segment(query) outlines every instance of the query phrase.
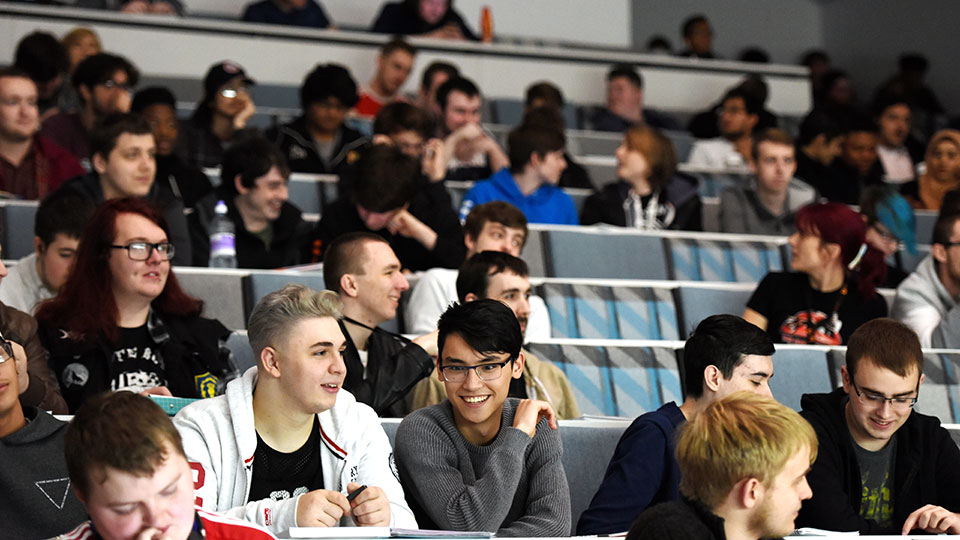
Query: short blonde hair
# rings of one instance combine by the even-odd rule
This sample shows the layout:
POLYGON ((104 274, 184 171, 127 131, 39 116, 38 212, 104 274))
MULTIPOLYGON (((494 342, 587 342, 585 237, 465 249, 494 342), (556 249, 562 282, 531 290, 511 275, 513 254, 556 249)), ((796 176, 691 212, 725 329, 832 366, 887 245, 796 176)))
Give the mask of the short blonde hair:
POLYGON ((331 317, 338 320, 342 318, 342 308, 338 295, 328 290, 318 292, 300 284, 287 284, 286 286, 263 297, 253 309, 248 322, 248 338, 255 357, 259 358, 261 351, 268 346, 276 346, 296 323, 303 319, 331 317))
POLYGON ((91 37, 96 41, 98 51, 102 49, 102 46, 99 37, 94 30, 86 27, 76 27, 63 36, 61 42, 64 47, 68 49, 72 46, 78 43, 82 38, 91 37))
POLYGON ((737 483, 746 478, 757 478, 764 486, 770 486, 788 460, 804 447, 809 448, 811 465, 816 458, 818 445, 817 437, 810 424, 796 412, 768 397, 742 391, 725 397, 709 405, 693 419, 681 427, 676 446, 676 456, 681 474, 680 491, 684 496, 701 502, 710 508, 715 508, 725 499, 737 483))

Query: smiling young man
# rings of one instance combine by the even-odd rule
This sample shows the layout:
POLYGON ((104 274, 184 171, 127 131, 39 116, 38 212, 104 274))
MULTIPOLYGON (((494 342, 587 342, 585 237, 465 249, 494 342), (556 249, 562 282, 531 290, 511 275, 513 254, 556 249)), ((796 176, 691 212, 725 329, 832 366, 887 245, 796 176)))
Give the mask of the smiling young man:
POLYGON ((797 525, 837 531, 858 531, 862 534, 908 534, 915 530, 936 534, 960 534, 960 490, 960 451, 937 418, 913 412, 923 380, 923 355, 917 335, 908 327, 891 319, 879 318, 860 326, 847 343, 846 365, 841 368, 843 386, 829 394, 807 394, 801 399, 802 415, 813 425, 820 443, 820 452, 808 477, 815 496, 805 503, 797 525))
POLYGON ((796 213, 801 207, 816 200, 818 194, 812 187, 793 178, 797 165, 793 138, 783 130, 771 127, 754 137, 752 153, 753 157, 752 168, 755 174, 754 182, 747 186, 730 186, 721 193, 720 216, 721 232, 748 234, 789 235, 795 230, 794 222, 796 213))
POLYGON ((359 232, 343 235, 330 245, 324 257, 324 281, 327 288, 338 293, 343 304, 343 319, 339 325, 347 339, 344 360, 347 370, 344 386, 357 400, 370 406, 381 416, 402 417, 409 411, 404 399, 412 387, 419 381, 430 374, 434 364, 432 357, 436 355, 436 331, 420 336, 412 341, 377 327, 396 317, 401 294, 410 287, 401 270, 400 262, 387 242, 376 234, 359 232))
POLYGON ((711 404, 679 430, 676 445, 676 457, 682 477, 679 485, 684 500, 662 503, 643 512, 630 528, 627 540, 753 540, 784 537, 792 533, 796 517, 803 501, 811 497, 811 487, 805 478, 818 452, 818 441, 812 428, 799 414, 767 397, 739 391, 711 404))
POLYGON ((416 49, 402 38, 396 38, 382 45, 377 60, 377 69, 370 81, 359 91, 359 99, 354 108, 354 112, 361 117, 371 118, 377 115, 381 108, 397 99, 401 88, 408 78, 413 68, 416 53, 416 49))
POLYGON ((290 171, 281 151, 259 133, 250 132, 237 136, 233 144, 224 152, 220 185, 210 196, 206 197, 189 218, 194 252, 193 265, 207 267, 209 260, 209 239, 217 201, 224 201, 227 207, 227 217, 234 225, 237 262, 239 268, 270 269, 300 264, 306 257, 310 237, 311 227, 302 219, 300 210, 288 201, 289 195, 287 184, 290 171))
MULTIPOLYGON (((498 251, 520 258, 528 233, 526 218, 520 210, 505 201, 493 201, 474 207, 467 216, 463 226, 465 247, 467 252, 466 259, 482 251, 498 251)), ((458 300, 456 283, 459 269, 433 268, 423 273, 413 287, 404 309, 404 322, 408 332, 416 334, 424 334, 435 330, 439 317, 450 304, 458 300)), ((549 314, 542 298, 534 295, 529 298, 530 306, 529 320, 524 332, 524 341, 539 341, 551 337, 549 314)))
MULTIPOLYGON (((528 266, 522 259, 501 251, 482 251, 470 257, 461 267, 455 283, 459 302, 470 302, 487 298, 500 300, 514 312, 521 327, 521 333, 525 336, 529 320, 532 315, 531 287, 528 266)), ((572 386, 563 372, 550 362, 541 360, 523 348, 524 361, 522 378, 511 385, 509 396, 524 399, 530 398, 545 401, 550 404, 560 419, 578 418, 581 414, 575 398, 572 386)), ((442 381, 434 376, 422 380, 410 394, 411 409, 417 409, 443 401, 447 396, 442 381)))
POLYGON ((191 466, 197 505, 255 522, 276 533, 285 533, 289 527, 370 526, 417 527, 393 470, 393 453, 375 412, 342 389, 347 370, 343 356, 347 341, 338 323, 342 315, 336 295, 330 291, 316 292, 300 285, 289 285, 264 297, 252 311, 248 326, 250 344, 258 361, 256 366, 228 385, 225 396, 199 401, 183 409, 175 419, 191 466), (346 497, 363 486, 367 487, 351 502, 346 497))
POLYGON ((679 407, 672 401, 655 411, 639 416, 624 432, 611 459, 604 478, 588 509, 581 515, 577 528, 577 535, 606 534, 625 531, 642 511, 655 504, 680 499, 679 485, 681 474, 674 456, 674 431, 684 423, 697 417, 700 412, 712 403, 738 390, 744 390, 771 397, 769 382, 773 374, 772 356, 775 348, 769 337, 757 327, 734 315, 714 315, 702 321, 685 344, 683 356, 685 400, 679 407))
POLYGON ((67 428, 64 438, 64 450, 69 478, 62 479, 82 503, 91 519, 55 539, 60 540, 267 540, 275 538, 255 525, 203 511, 194 506, 193 479, 195 472, 187 462, 179 434, 161 408, 148 398, 130 392, 123 391, 97 395, 79 409, 67 428))
POLYGON ((485 299, 451 306, 439 319, 437 375, 443 382, 449 399, 411 414, 399 426, 396 438, 397 469, 410 497, 420 527, 494 532, 499 536, 568 536, 570 527, 570 497, 561 458, 562 451, 554 411, 547 402, 507 397, 512 379, 520 379, 523 370, 522 333, 515 314, 499 300, 485 299))

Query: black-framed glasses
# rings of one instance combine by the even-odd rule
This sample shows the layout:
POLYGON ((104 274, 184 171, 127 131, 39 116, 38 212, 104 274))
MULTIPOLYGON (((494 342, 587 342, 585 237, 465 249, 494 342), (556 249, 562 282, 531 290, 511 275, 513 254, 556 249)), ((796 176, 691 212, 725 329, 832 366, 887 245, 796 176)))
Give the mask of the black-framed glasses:
POLYGON ((960 241, 956 242, 945 242, 941 244, 945 248, 949 249, 951 247, 956 246, 960 246, 960 241))
POLYGON ((163 260, 168 261, 176 254, 175 246, 169 242, 152 243, 148 242, 137 241, 124 245, 111 245, 110 247, 114 249, 126 249, 129 259, 137 261, 144 261, 150 258, 154 250, 158 252, 163 260))
MULTIPOLYGON (((913 408, 918 401, 918 396, 907 397, 907 396, 889 397, 869 391, 861 391, 851 377, 850 382, 856 393, 861 404, 873 407, 880 408, 887 401, 893 409, 904 412, 913 408)), ((919 392, 919 381, 915 392, 919 392)))
POLYGON ((106 80, 99 84, 109 90, 117 89, 121 89, 128 92, 131 90, 131 86, 129 84, 125 84, 119 83, 111 79, 106 80))
POLYGON ((0 364, 4 363, 9 360, 14 360, 14 353, 12 347, 12 342, 3 336, 2 332, 0 332, 0 348, 3 354, 0 354, 0 364))
POLYGON ((220 95, 226 98, 235 98, 240 93, 248 93, 248 89, 242 86, 237 88, 225 88, 219 91, 220 95))
POLYGON ((485 363, 473 366, 454 365, 440 366, 440 370, 445 381, 457 383, 465 380, 470 371, 474 371, 480 380, 489 381, 497 379, 501 376, 503 367, 507 364, 513 361, 513 356, 501 362, 485 363))

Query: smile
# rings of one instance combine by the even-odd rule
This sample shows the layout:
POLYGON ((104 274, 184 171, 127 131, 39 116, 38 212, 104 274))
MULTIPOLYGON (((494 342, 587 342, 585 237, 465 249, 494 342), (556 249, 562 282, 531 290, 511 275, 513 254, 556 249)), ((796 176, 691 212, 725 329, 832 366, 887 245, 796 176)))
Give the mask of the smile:
POLYGON ((463 397, 462 399, 468 403, 473 404, 477 404, 485 402, 491 396, 487 395, 488 396, 481 396, 463 397))

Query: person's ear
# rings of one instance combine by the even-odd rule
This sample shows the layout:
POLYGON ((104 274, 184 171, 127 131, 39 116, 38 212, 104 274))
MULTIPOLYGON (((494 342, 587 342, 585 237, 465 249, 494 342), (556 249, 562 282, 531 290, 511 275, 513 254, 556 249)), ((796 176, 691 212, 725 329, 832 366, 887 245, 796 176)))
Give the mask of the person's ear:
POLYGON ((275 348, 267 346, 262 349, 260 355, 260 363, 265 371, 275 378, 279 378, 281 375, 281 371, 279 363, 279 357, 275 348))
POLYGON ((759 115, 757 114, 750 114, 748 120, 751 130, 756 126, 759 120, 759 115))
POLYGON ((511 377, 514 379, 519 379, 522 377, 525 360, 522 350, 512 364, 513 366, 511 377))
POLYGON ((479 299, 479 298, 476 294, 472 293, 468 293, 464 298, 464 302, 471 302, 479 299))
POLYGON ((71 484, 71 489, 76 497, 81 503, 86 508, 86 497, 75 485, 71 484))
POLYGON ((763 484, 756 478, 747 478, 741 482, 737 490, 739 504, 744 508, 749 509, 757 507, 763 500, 765 490, 763 484))
POLYGON ((92 94, 91 89, 86 86, 82 84, 77 86, 77 91, 82 101, 85 105, 91 103, 92 98, 92 94))
POLYGON ((467 249, 467 253, 474 253, 477 244, 476 239, 472 238, 469 233, 464 233, 464 243, 467 249))
POLYGON ((243 185, 241 175, 237 174, 234 179, 234 185, 236 192, 240 195, 244 195, 250 191, 250 189, 243 185))
POLYGON ((437 379, 441 382, 445 382, 441 369, 441 360, 438 355, 436 362, 436 375, 437 379))
POLYGON ((823 242, 821 248, 827 254, 827 258, 831 260, 840 258, 842 253, 841 245, 835 243, 829 242, 823 242))
POLYGON ((359 292, 357 280, 353 274, 343 274, 340 279, 340 287, 341 293, 350 297, 357 297, 359 292))
POLYGON ((34 236, 33 241, 35 252, 38 257, 42 255, 45 250, 46 246, 42 240, 39 236, 34 236))
POLYGON ((101 175, 105 173, 107 169, 107 161, 103 155, 99 152, 92 155, 92 164, 96 172, 101 175))
POLYGON ((841 366, 841 380, 842 386, 845 392, 849 392, 851 378, 847 366, 843 365, 845 366, 841 366))
POLYGON ((931 253, 935 260, 940 263, 946 263, 947 261, 946 248, 941 244, 936 243, 931 246, 931 253))
POLYGON ((718 367, 714 365, 709 365, 704 370, 703 374, 704 382, 704 386, 714 392, 718 391, 720 385, 723 378, 722 373, 718 367))

